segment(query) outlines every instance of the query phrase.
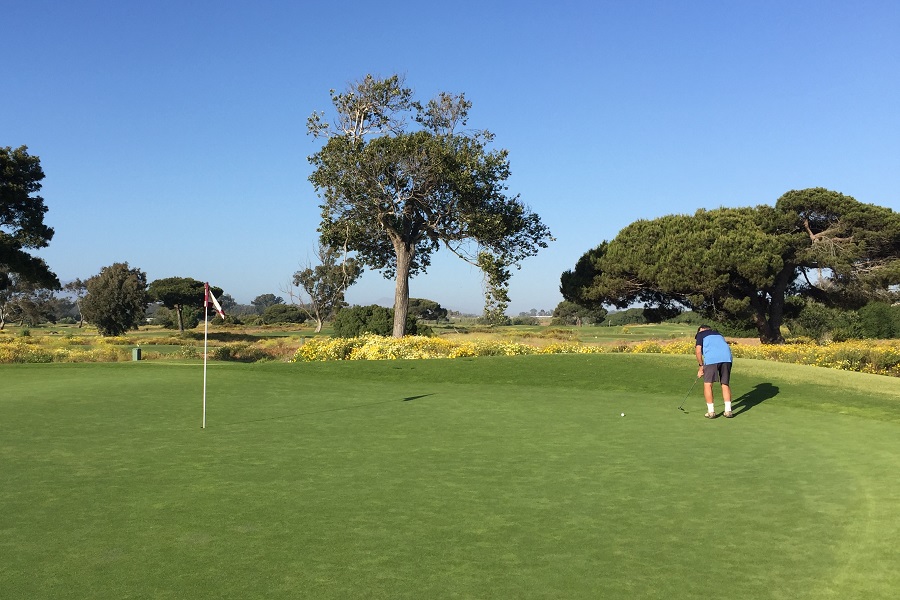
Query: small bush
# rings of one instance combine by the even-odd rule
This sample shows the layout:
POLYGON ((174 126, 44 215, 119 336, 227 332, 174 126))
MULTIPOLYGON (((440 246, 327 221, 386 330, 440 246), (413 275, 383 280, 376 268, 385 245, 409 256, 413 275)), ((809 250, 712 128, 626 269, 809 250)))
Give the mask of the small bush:
POLYGON ((513 317, 511 321, 511 325, 528 326, 536 326, 540 325, 540 320, 535 317, 531 316, 519 315, 520 316, 513 317))
POLYGON ((240 317, 228 314, 226 314, 225 320, 216 315, 209 319, 209 325, 210 329, 228 329, 226 328, 241 326, 245 324, 240 317))
POLYGON ((214 360, 248 362, 257 362, 271 358, 264 350, 246 342, 235 342, 212 348, 209 349, 208 358, 214 360))
POLYGON ((579 333, 571 329, 551 327, 541 332, 540 337, 548 339, 556 339, 566 341, 573 341, 577 340, 579 333))
POLYGON ((177 354, 179 357, 192 359, 202 357, 202 349, 195 346, 183 345, 179 350, 177 354))

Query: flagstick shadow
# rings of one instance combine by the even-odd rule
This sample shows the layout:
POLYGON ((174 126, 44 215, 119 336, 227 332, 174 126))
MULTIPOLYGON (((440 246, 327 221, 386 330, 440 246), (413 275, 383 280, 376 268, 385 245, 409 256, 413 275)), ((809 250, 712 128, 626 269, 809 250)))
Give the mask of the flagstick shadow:
MULTIPOLYGON (((237 421, 221 423, 222 426, 248 424, 269 421, 280 420, 336 412, 354 410, 373 407, 397 402, 396 398, 384 401, 367 403, 349 406, 339 407, 286 415, 241 421, 237 421)), ((424 394, 420 395, 405 397, 400 401, 407 402, 427 397, 434 394, 424 394)))

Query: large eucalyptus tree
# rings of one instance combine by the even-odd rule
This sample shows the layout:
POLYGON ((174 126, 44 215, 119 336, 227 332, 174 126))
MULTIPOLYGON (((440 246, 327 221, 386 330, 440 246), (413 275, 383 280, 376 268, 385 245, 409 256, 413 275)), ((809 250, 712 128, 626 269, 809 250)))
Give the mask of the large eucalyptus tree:
POLYGON ((489 150, 495 136, 488 131, 463 130, 471 104, 463 95, 441 93, 422 106, 398 75, 383 79, 369 76, 350 84, 344 93, 330 92, 336 118, 330 123, 324 113, 314 113, 307 122, 310 135, 326 140, 322 148, 308 159, 314 168, 310 179, 322 199, 320 232, 323 243, 355 252, 361 262, 395 280, 394 337, 404 336, 409 302, 409 278, 428 269, 432 253, 442 246, 485 271, 495 297, 503 297, 511 268, 546 246, 551 237, 548 227, 515 196, 508 196, 505 183, 510 174, 507 150, 489 150))

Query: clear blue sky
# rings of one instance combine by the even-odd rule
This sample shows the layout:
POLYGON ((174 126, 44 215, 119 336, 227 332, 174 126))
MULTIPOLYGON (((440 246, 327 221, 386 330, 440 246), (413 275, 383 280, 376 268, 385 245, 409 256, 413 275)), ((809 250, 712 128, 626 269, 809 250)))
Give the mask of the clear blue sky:
MULTIPOLYGON (((0 38, 3 42, 0 146, 27 145, 41 160, 47 176, 42 191, 56 235, 41 255, 63 281, 92 276, 104 266, 124 261, 147 272, 149 280, 176 275, 211 281, 244 304, 262 293, 284 294, 294 272, 312 258, 319 220, 318 198, 307 179, 317 142, 305 134, 305 120, 312 111, 330 109, 328 91, 367 74, 403 73, 422 99, 443 91, 464 92, 474 104, 469 125, 494 131, 497 146, 509 149, 513 175, 508 185, 547 222, 557 241, 512 276, 510 315, 533 308, 552 310, 559 301, 559 276, 585 252, 635 220, 716 207, 771 204, 787 190, 821 186, 854 196, 859 200, 900 210, 900 6, 896 0, 696 2, 663 1, 453 2, 144 1, 0 1, 0 38)), ((432 299, 451 309, 480 313, 483 303, 480 273, 442 252, 428 274, 411 280, 411 296, 432 299)), ((347 295, 353 304, 391 303, 394 283, 371 271, 347 295)))

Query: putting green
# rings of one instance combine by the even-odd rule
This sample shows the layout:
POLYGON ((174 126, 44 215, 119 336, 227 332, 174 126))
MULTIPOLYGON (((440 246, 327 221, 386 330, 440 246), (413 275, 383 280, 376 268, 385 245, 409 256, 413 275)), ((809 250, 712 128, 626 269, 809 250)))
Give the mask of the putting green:
POLYGON ((894 598, 899 587, 896 456, 900 456, 900 379, 740 360, 733 371, 737 418, 708 421, 697 385, 681 411, 676 410, 697 371, 691 357, 654 355, 499 357, 448 360, 295 364, 209 364, 207 430, 201 430, 201 366, 164 363, 0 366, 5 391, 0 401, 0 453, 4 483, 0 492, 0 577, 4 598, 868 598, 894 598))

